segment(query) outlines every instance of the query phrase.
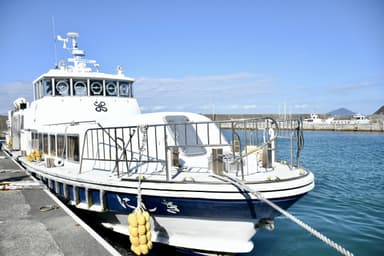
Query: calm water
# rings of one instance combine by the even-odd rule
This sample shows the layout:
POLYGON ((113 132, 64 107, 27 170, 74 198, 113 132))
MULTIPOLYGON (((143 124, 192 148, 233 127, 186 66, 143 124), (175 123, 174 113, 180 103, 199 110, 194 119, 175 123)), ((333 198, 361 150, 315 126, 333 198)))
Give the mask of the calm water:
MULTIPOLYGON (((302 165, 314 172, 316 179, 316 188, 288 210, 294 215, 344 247, 356 255, 384 255, 384 133, 375 133, 318 132, 305 132, 305 147, 302 153, 302 165)), ((313 236, 284 217, 278 217, 275 222, 276 228, 274 232, 270 232, 263 230, 258 233, 254 239, 255 249, 249 255, 265 256, 270 255, 339 255, 335 250, 313 236)))

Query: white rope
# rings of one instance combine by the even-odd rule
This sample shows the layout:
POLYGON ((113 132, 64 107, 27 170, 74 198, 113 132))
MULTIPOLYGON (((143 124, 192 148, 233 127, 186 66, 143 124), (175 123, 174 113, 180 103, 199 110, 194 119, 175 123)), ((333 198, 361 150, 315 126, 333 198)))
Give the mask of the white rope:
POLYGON ((338 244, 308 225, 280 207, 271 201, 267 199, 259 192, 252 189, 241 181, 232 177, 225 175, 223 176, 213 175, 211 176, 215 177, 219 179, 223 179, 235 185, 248 192, 253 194, 260 200, 266 203, 273 208, 289 219, 294 222, 325 243, 336 250, 340 253, 346 256, 353 256, 353 254, 338 244))
MULTIPOLYGON (((143 134, 143 136, 141 142, 139 146, 139 162, 138 160, 139 165, 140 165, 142 158, 142 156, 146 148, 147 134, 148 127, 144 125, 145 126, 140 126, 140 129, 143 134)), ((138 209, 143 207, 142 206, 141 188, 142 176, 142 168, 138 167, 138 173, 139 177, 138 182, 139 182, 138 187, 137 206, 138 209)))

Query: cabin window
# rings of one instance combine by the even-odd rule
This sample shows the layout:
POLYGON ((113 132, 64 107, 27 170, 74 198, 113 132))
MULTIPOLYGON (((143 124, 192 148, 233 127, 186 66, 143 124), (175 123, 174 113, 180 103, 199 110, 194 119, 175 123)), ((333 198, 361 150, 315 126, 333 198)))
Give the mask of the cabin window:
POLYGON ((55 94, 58 96, 68 96, 70 92, 69 87, 70 89, 70 83, 68 79, 60 79, 62 80, 57 80, 55 86, 55 94))
POLYGON ((53 92, 52 87, 52 82, 50 78, 46 78, 42 80, 42 86, 43 92, 43 96, 51 96, 53 92))
POLYGON ((65 158, 66 153, 65 142, 65 136, 63 135, 57 135, 57 156, 61 158, 65 158))
POLYGON ((42 151, 46 154, 48 154, 48 134, 43 134, 43 149, 42 151))
POLYGON ((32 141, 31 143, 32 149, 36 149, 39 148, 39 134, 35 133, 37 132, 32 132, 32 141))
POLYGON ((39 84, 37 81, 34 85, 34 94, 35 100, 38 100, 39 98, 39 84))
POLYGON ((120 82, 119 85, 119 95, 123 97, 131 97, 133 96, 132 89, 132 83, 122 82, 120 82))
POLYGON ((96 80, 92 80, 90 83, 90 95, 93 96, 102 96, 103 94, 103 82, 101 81, 96 80))
POLYGON ((41 99, 44 95, 44 91, 43 84, 40 80, 38 83, 37 81, 37 85, 39 88, 38 93, 39 91, 39 97, 37 98, 41 99))
POLYGON ((67 135, 68 154, 68 160, 77 161, 79 161, 79 136, 75 135, 67 135))
POLYGON ((203 146, 199 146, 203 144, 202 143, 196 131, 195 127, 191 124, 186 116, 167 116, 165 119, 169 125, 171 132, 172 137, 175 141, 176 145, 180 146, 181 150, 187 155, 197 155, 204 154, 207 152, 203 146))
POLYGON ((42 153, 43 149, 43 137, 41 133, 39 133, 38 136, 38 148, 42 153))
POLYGON ((117 90, 117 85, 115 81, 107 81, 106 84, 106 95, 109 96, 117 96, 118 88, 117 90))
POLYGON ((49 146, 50 144, 50 154, 53 156, 57 155, 56 154, 56 136, 54 135, 50 135, 49 138, 50 142, 49 146))
POLYGON ((24 115, 21 115, 20 118, 20 129, 23 130, 24 128, 24 115))
POLYGON ((87 81, 85 80, 74 80, 73 87, 73 94, 76 96, 87 96, 88 92, 87 85, 87 81))

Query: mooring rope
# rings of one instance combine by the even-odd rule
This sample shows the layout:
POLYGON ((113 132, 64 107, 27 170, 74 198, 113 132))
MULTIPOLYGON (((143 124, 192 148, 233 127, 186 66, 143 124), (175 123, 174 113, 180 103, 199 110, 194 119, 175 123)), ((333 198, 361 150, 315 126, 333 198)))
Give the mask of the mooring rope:
MULTIPOLYGON (((148 127, 144 125, 145 126, 140 126, 140 129, 143 134, 142 140, 139 146, 139 159, 138 163, 140 164, 145 150, 146 150, 147 134, 148 127)), ((137 208, 142 208, 141 186, 142 180, 142 169, 139 165, 138 167, 138 176, 139 174, 138 181, 138 189, 137 204, 137 208)))
POLYGON ((252 189, 241 181, 235 178, 226 175, 220 176, 214 174, 210 175, 216 178, 227 181, 240 188, 246 192, 252 193, 254 195, 260 200, 266 203, 270 206, 295 223, 306 230, 313 235, 331 247, 332 247, 340 253, 346 256, 353 256, 353 254, 346 249, 341 246, 307 224, 297 218, 277 205, 271 201, 265 198, 261 193, 257 191, 252 189))

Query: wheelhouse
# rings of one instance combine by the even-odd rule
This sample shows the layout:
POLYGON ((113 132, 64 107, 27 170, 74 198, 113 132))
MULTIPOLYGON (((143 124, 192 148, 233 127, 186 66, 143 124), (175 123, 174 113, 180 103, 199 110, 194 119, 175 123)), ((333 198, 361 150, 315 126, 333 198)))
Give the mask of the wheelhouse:
POLYGON ((47 77, 43 76, 34 82, 34 101, 48 96, 100 96, 123 97, 133 98, 133 81, 131 80, 108 79, 104 78, 73 77, 47 77))

